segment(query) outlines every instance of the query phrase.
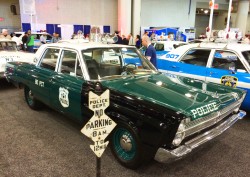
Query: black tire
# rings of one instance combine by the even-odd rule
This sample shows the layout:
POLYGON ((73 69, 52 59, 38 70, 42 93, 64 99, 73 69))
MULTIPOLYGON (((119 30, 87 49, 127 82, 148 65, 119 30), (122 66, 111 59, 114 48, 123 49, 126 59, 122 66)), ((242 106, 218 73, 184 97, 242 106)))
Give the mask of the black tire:
POLYGON ((142 145, 137 132, 137 129, 131 125, 125 122, 118 122, 117 126, 115 128, 112 133, 111 138, 110 136, 111 145, 110 147, 112 152, 118 161, 124 166, 131 169, 135 169, 139 167, 142 164, 143 160, 143 152, 142 145))
POLYGON ((39 101, 33 96, 32 92, 29 87, 25 86, 24 89, 24 94, 26 102, 30 108, 34 110, 38 110, 40 109, 42 105, 40 101, 39 101))

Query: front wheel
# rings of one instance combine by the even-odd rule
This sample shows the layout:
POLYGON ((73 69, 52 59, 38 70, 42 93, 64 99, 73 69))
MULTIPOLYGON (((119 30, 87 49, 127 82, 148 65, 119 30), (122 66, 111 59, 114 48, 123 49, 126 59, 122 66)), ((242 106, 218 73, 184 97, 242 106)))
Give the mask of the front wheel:
POLYGON ((39 110, 37 109, 41 108, 41 102, 40 102, 37 100, 35 98, 32 91, 31 91, 29 87, 25 86, 24 89, 24 93, 25 99, 29 107, 34 110, 39 110))
POLYGON ((112 134, 111 141, 111 148, 112 152, 114 155, 122 165, 132 169, 136 169, 137 168, 141 165, 143 161, 142 156, 142 146, 138 136, 137 129, 128 124, 124 122, 119 122, 116 127, 112 134))

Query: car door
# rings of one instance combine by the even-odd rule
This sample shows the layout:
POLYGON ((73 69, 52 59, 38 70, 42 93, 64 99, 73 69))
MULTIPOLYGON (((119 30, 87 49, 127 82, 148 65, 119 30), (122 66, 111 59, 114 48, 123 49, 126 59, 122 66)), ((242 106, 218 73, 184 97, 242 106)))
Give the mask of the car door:
MULTIPOLYGON (((197 79, 204 80, 205 80, 207 69, 206 67, 210 56, 211 50, 209 49, 201 49, 194 48, 190 49, 181 57, 179 61, 161 60, 161 62, 158 62, 158 69, 161 71, 174 74, 185 76, 197 79)), ((167 53, 167 57, 171 58, 172 56, 173 55, 173 59, 175 54, 168 54, 167 53)))
POLYGON ((50 76, 50 84, 51 82, 50 94, 51 102, 53 107, 63 113, 78 119, 79 119, 80 122, 82 118, 81 113, 81 102, 82 94, 81 96, 82 86, 84 81, 83 76, 83 74, 80 62, 80 56, 76 50, 64 49, 63 49, 61 53, 61 56, 60 61, 58 65, 57 72, 50 76))
POLYGON ((42 57, 39 62, 35 68, 29 71, 29 76, 31 77, 30 88, 35 96, 36 97, 44 103, 48 105, 51 105, 50 100, 50 90, 51 86, 50 77, 54 75, 56 73, 55 71, 57 67, 58 58, 60 55, 60 49, 56 48, 47 48, 42 55, 42 57))
POLYGON ((243 63, 240 59, 240 57, 236 52, 228 50, 214 50, 210 68, 209 68, 207 73, 206 80, 212 82, 232 87, 237 87, 242 88, 248 91, 247 95, 245 100, 249 103, 250 103, 250 96, 249 92, 250 84, 250 75, 243 63))

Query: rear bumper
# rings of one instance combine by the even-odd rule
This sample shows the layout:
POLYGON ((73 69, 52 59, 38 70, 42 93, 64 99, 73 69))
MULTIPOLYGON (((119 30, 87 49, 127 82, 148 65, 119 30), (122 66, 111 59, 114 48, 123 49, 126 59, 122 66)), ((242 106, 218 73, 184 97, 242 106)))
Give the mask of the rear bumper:
POLYGON ((156 153, 155 157, 154 157, 156 161, 164 163, 178 159, 188 154, 194 150, 194 149, 207 142, 216 137, 222 133, 230 127, 238 120, 243 118, 246 114, 246 112, 240 110, 239 113, 235 114, 234 114, 231 116, 226 120, 213 129, 206 132, 190 140, 183 145, 173 150, 170 150, 170 151, 163 148, 159 148, 156 153))

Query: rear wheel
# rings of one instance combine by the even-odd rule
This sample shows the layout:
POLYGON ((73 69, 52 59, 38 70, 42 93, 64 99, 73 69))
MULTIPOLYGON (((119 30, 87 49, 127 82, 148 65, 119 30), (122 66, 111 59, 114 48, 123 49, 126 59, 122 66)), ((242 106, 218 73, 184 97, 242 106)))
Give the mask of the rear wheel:
POLYGON ((134 169, 139 167, 143 161, 142 154, 143 154, 142 150, 142 146, 138 136, 137 129, 128 124, 124 122, 119 122, 116 127, 112 134, 111 141, 111 148, 112 152, 121 164, 129 168, 134 169))
POLYGON ((40 107, 41 109, 41 102, 37 100, 36 99, 34 96, 32 91, 31 91, 29 87, 25 86, 24 89, 24 93, 25 99, 28 105, 31 109, 38 110, 40 107))

